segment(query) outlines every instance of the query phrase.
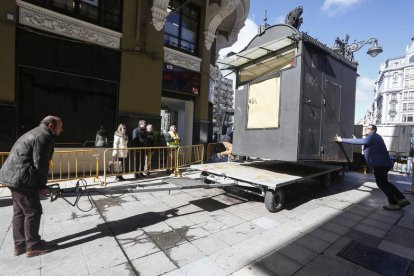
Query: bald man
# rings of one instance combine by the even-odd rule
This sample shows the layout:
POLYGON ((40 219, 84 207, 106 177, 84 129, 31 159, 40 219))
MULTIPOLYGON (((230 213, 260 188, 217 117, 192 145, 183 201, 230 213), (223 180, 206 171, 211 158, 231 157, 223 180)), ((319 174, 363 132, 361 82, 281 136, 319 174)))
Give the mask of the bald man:
POLYGON ((40 197, 47 194, 48 190, 47 183, 49 166, 54 150, 55 137, 59 136, 63 130, 63 124, 61 118, 54 116, 47 116, 41 121, 39 126, 29 131, 23 135, 16 141, 11 150, 9 155, 0 170, 0 183, 6 185, 11 191, 13 202, 13 223, 14 252, 15 256, 25 253, 27 257, 31 257, 47 253, 54 250, 57 246, 56 244, 49 244, 40 238, 39 231, 40 223, 42 212, 42 207, 40 201, 40 197))

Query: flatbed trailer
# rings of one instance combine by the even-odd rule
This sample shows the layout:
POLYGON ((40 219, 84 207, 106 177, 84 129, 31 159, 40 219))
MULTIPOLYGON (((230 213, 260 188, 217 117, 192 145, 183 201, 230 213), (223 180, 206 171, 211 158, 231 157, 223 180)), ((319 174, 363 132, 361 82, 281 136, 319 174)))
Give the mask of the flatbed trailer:
POLYGON ((333 176, 343 171, 344 167, 339 165, 332 164, 305 162, 264 161, 242 162, 227 162, 192 165, 190 168, 201 171, 206 183, 217 184, 221 183, 227 185, 231 184, 238 189, 264 197, 264 202, 267 209, 271 212, 277 212, 283 209, 285 200, 285 187, 291 184, 301 182, 309 179, 316 178, 320 180, 323 188, 328 187, 331 183, 333 176))

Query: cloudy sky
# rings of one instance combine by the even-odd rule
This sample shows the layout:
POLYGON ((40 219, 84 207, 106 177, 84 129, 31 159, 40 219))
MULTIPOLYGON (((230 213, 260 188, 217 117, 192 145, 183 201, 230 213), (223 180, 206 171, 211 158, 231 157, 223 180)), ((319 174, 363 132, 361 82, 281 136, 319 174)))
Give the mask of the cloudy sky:
POLYGON ((373 37, 377 38, 384 51, 374 59, 365 53, 370 45, 365 46, 355 53, 355 59, 359 62, 358 71, 359 77, 357 81, 355 121, 361 119, 372 103, 374 94, 373 90, 375 81, 378 75, 380 65, 388 59, 405 55, 406 47, 414 36, 414 30, 412 23, 414 11, 414 0, 408 0, 279 0, 251 0, 249 15, 244 27, 240 32, 237 42, 232 47, 221 50, 220 55, 225 56, 229 51, 237 52, 243 49, 257 33, 258 26, 264 23, 263 19, 266 11, 269 25, 284 23, 285 16, 291 10, 298 6, 303 6, 303 22, 300 29, 328 46, 332 46, 336 37, 344 39, 346 34, 350 35, 349 42, 360 41, 373 37))

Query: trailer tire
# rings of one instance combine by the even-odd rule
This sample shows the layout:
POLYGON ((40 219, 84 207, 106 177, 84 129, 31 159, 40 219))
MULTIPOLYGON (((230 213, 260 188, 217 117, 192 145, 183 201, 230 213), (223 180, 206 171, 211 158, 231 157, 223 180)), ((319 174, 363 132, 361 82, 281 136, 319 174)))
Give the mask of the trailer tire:
POLYGON ((285 197, 285 191, 282 189, 278 189, 274 191, 270 190, 266 191, 265 196, 265 205, 267 210, 272 213, 277 212, 283 209, 284 205, 285 197))
POLYGON ((332 181, 332 177, 331 173, 328 173, 326 174, 322 176, 321 175, 320 181, 320 185, 322 189, 326 189, 331 185, 332 181))

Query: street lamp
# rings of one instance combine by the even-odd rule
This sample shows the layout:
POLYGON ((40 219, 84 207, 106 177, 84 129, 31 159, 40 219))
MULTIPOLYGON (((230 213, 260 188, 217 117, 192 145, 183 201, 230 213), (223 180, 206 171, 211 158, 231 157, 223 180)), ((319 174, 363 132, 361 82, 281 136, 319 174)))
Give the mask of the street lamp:
POLYGON ((348 42, 349 38, 349 34, 347 34, 345 39, 343 40, 342 40, 337 37, 335 41, 334 45, 332 48, 332 50, 348 59, 353 62, 355 62, 353 53, 357 51, 367 44, 372 44, 372 46, 368 49, 367 54, 368 54, 372 57, 375 57, 383 51, 381 46, 379 46, 378 41, 376 38, 370 38, 370 39, 357 42, 356 41, 353 43, 349 45, 348 42))

